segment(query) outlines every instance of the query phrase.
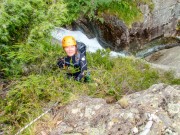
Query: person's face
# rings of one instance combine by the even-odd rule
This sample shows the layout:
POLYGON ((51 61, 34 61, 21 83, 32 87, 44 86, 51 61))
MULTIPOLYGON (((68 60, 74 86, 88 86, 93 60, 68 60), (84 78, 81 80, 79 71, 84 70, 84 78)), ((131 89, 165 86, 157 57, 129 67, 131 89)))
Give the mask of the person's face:
POLYGON ((76 50, 76 46, 68 46, 64 48, 64 49, 66 53, 69 57, 73 56, 76 52, 77 48, 76 50))

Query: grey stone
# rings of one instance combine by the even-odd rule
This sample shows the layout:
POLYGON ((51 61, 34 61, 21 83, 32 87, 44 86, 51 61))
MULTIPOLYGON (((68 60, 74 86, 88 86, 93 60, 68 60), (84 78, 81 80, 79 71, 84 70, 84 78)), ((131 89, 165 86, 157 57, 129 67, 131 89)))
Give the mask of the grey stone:
POLYGON ((72 102, 64 107, 63 109, 59 110, 58 114, 53 119, 62 119, 61 123, 52 128, 51 135, 97 135, 124 135, 142 133, 148 132, 148 134, 153 135, 170 134, 175 135, 180 133, 180 129, 179 126, 180 122, 179 101, 180 96, 179 91, 175 88, 179 88, 179 85, 173 86, 165 85, 167 84, 156 84, 150 87, 149 89, 131 94, 124 97, 129 101, 129 106, 125 108, 121 108, 121 106, 117 103, 107 104, 104 99, 93 98, 87 97, 82 97, 77 100, 72 102), (148 131, 147 128, 151 129, 148 131))
POLYGON ((168 49, 161 50, 150 55, 145 58, 148 62, 152 63, 152 67, 159 69, 160 69, 161 73, 164 69, 164 71, 173 71, 176 77, 179 78, 180 76, 180 67, 179 69, 180 65, 180 46, 176 46, 178 47, 175 47, 168 49))

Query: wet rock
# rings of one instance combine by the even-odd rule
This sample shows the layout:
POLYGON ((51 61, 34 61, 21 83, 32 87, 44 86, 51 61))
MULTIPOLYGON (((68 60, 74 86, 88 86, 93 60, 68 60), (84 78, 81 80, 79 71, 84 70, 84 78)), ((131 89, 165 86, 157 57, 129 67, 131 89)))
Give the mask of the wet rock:
POLYGON ((152 54, 145 58, 150 64, 151 62, 151 66, 157 69, 160 69, 161 73, 163 71, 173 71, 175 76, 175 77, 179 78, 180 76, 180 68, 179 68, 180 66, 180 44, 178 44, 179 46, 174 47, 169 49, 165 49, 154 53, 155 54, 152 54))
MULTIPOLYGON (((180 44, 179 42, 178 46, 171 48, 168 49, 164 48, 164 49, 154 53, 151 55, 145 58, 148 61, 152 63, 165 65, 169 66, 180 67, 180 44)), ((180 72, 180 69, 179 70, 180 72)))
POLYGON ((91 38, 95 38, 96 36, 94 32, 96 30, 94 30, 92 25, 93 25, 89 19, 87 18, 81 18, 79 19, 72 24, 73 29, 81 31, 85 34, 86 34, 87 37, 91 39, 91 38))
POLYGON ((180 8, 180 4, 179 0, 153 0, 154 7, 152 10, 148 5, 144 4, 139 5, 139 7, 143 15, 143 16, 142 20, 138 22, 134 22, 130 28, 121 20, 117 17, 114 15, 105 13, 101 15, 104 20, 104 24, 98 21, 89 21, 86 19, 80 19, 80 20, 76 22, 77 28, 74 29, 76 29, 84 31, 89 37, 94 37, 94 36, 98 38, 98 40, 102 46, 107 47, 113 50, 118 51, 124 50, 128 51, 132 51, 136 50, 143 49, 145 44, 154 39, 161 37, 175 37, 178 32, 176 28, 178 23, 179 17, 180 8))
POLYGON ((86 97, 82 97, 77 100, 72 102, 61 109, 53 119, 62 119, 56 126, 51 129, 51 135, 105 135, 117 135, 140 134, 144 135, 148 133, 149 135, 173 134, 175 135, 180 133, 180 129, 178 125, 180 124, 180 113, 179 109, 180 93, 180 85, 171 86, 164 84, 156 84, 146 90, 128 95, 124 97, 128 102, 128 106, 122 107, 118 102, 110 104, 106 104, 106 100, 102 99, 86 97))

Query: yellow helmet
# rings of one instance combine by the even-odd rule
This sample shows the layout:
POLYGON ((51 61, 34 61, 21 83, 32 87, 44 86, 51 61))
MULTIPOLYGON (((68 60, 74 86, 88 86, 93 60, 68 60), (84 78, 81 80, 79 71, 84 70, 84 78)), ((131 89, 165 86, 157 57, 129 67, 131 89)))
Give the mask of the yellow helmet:
POLYGON ((62 46, 63 48, 69 46, 76 46, 77 44, 75 38, 72 36, 65 36, 62 40, 62 46))

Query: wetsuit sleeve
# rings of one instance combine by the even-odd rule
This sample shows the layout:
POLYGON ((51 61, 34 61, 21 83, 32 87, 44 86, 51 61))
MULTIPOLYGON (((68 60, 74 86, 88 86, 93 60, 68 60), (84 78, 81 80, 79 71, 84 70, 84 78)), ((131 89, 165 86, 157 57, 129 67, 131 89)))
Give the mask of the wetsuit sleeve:
POLYGON ((84 43, 78 42, 77 41, 78 45, 77 43, 78 49, 81 54, 86 56, 86 45, 84 43))
POLYGON ((59 68, 64 68, 65 63, 65 59, 64 58, 60 58, 60 60, 59 58, 57 64, 59 68))
POLYGON ((80 60, 80 68, 81 72, 80 73, 76 79, 76 80, 80 81, 84 76, 84 71, 87 70, 87 63, 85 55, 82 54, 82 56, 80 60))

